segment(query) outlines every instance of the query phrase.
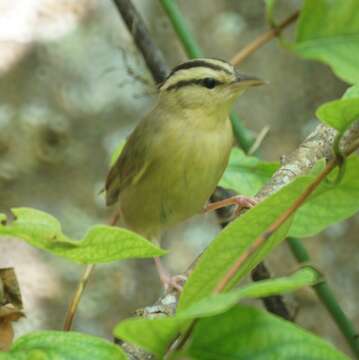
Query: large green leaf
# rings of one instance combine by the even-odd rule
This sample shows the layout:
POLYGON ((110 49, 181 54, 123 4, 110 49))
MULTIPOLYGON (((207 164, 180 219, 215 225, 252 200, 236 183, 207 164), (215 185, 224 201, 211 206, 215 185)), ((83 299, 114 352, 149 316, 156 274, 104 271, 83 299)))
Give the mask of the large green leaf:
POLYGON ((296 213, 289 232, 289 236, 300 237, 305 237, 315 235, 331 224, 341 221, 355 214, 359 209, 359 156, 353 155, 347 159, 345 171, 342 179, 338 184, 334 181, 337 175, 337 169, 329 176, 329 180, 322 183, 309 199, 296 213))
MULTIPOLYGON (((212 242, 208 248, 200 258, 193 272, 186 283, 180 299, 178 309, 183 309, 205 297, 212 293, 216 286, 234 263, 253 242, 285 211, 304 190, 313 178, 308 176, 299 178, 264 200, 253 208, 228 225, 212 242)), ((287 222, 276 232, 253 254, 246 260, 237 273, 237 277, 232 281, 234 282, 249 273, 279 242, 285 238, 289 228, 290 222, 287 222)))
POLYGON ((46 250, 55 255, 62 256, 79 263, 88 264, 103 263, 122 259, 150 257, 164 255, 165 251, 159 248, 140 236, 130 231, 121 228, 102 225, 98 225, 91 227, 83 239, 78 241, 69 239, 62 232, 60 223, 53 216, 41 211, 29 208, 18 208, 11 210, 16 219, 8 222, 4 221, 7 218, 1 213, 0 235, 20 238, 35 247, 46 250))
POLYGON ((187 352, 192 359, 209 360, 243 360, 287 360, 300 359, 323 360, 349 360, 346 356, 338 351, 328 343, 288 321, 283 320, 264 311, 246 306, 238 305, 229 311, 217 316, 199 320, 194 330, 187 352))
POLYGON ((358 65, 359 51, 359 0, 305 0, 298 23, 296 41, 292 46, 296 53, 305 58, 318 60, 330 65, 334 72, 340 77, 350 83, 355 83, 359 82, 359 69, 358 65))
POLYGON ((315 284, 320 278, 318 272, 309 267, 304 267, 291 276, 261 281, 236 289, 230 292, 210 296, 192 305, 188 308, 182 311, 178 311, 175 316, 165 318, 149 319, 137 318, 139 319, 130 319, 123 321, 115 328, 114 332, 115 336, 127 341, 131 342, 155 354, 161 358, 170 343, 180 331, 188 325, 190 321, 194 319, 216 315, 225 312, 244 298, 255 298, 291 292, 303 286, 315 284))
POLYGON ((262 161, 255 157, 247 156, 243 151, 238 148, 234 148, 231 153, 229 163, 219 184, 225 188, 233 189, 240 194, 244 194, 250 196, 254 196, 264 184, 264 183, 268 181, 273 174, 279 167, 279 163, 271 163, 262 161))
POLYGON ((108 341, 97 337, 75 332, 47 331, 40 331, 31 333, 21 337, 14 343, 8 353, 3 353, 4 357, 0 357, 0 359, 13 360, 87 360, 91 359, 102 360, 126 360, 127 358, 121 349, 108 341))

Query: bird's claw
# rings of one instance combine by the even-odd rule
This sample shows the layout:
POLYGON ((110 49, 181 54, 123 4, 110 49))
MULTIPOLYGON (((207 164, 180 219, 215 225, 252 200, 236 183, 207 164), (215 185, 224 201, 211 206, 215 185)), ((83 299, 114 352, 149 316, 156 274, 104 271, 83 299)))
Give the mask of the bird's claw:
POLYGON ((165 276, 161 276, 161 281, 163 285, 166 292, 168 291, 175 290, 179 292, 182 292, 184 284, 187 280, 187 277, 184 275, 179 275, 171 276, 167 275, 165 276))
POLYGON ((234 204, 238 206, 240 208, 250 208, 254 207, 257 203, 257 201, 256 199, 252 197, 244 196, 239 195, 234 197, 234 204))
POLYGON ((208 204, 204 210, 206 212, 207 212, 223 208, 229 206, 234 205, 238 206, 237 212, 242 209, 245 208, 250 208, 254 207, 257 203, 257 201, 255 198, 246 196, 238 195, 232 197, 212 203, 208 204))

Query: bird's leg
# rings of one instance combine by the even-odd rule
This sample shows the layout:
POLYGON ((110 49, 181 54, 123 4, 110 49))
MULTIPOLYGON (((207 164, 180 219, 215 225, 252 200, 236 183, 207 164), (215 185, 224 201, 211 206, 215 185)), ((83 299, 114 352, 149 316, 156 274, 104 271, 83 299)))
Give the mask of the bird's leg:
POLYGON ((174 289, 180 292, 183 290, 183 286, 185 281, 187 280, 187 276, 181 275, 171 276, 162 264, 159 257, 154 258, 156 266, 161 282, 166 290, 173 288, 174 289))
POLYGON ((240 208, 238 209, 245 208, 250 208, 254 207, 257 203, 257 202, 254 198, 240 195, 230 197, 226 199, 211 203, 210 203, 204 208, 204 212, 208 212, 216 210, 227 206, 234 205, 238 206, 240 208))
POLYGON ((110 226, 115 226, 120 218, 121 216, 120 210, 117 210, 114 214, 109 223, 110 226))

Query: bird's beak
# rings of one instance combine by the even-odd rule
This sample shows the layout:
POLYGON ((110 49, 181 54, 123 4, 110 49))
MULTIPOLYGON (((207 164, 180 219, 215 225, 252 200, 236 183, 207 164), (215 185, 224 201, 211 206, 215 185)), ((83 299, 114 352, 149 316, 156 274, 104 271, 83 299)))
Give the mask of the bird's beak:
POLYGON ((268 82, 260 79, 256 77, 248 75, 243 74, 238 72, 236 72, 236 79, 235 83, 239 86, 237 87, 245 88, 253 86, 257 86, 261 85, 268 84, 268 82))

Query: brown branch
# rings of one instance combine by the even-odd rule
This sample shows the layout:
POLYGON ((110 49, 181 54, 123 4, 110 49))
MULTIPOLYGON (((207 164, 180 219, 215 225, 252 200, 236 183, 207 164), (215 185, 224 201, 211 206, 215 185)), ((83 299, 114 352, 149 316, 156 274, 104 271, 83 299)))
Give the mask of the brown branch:
POLYGON ((241 50, 236 54, 234 56, 230 61, 233 65, 238 65, 242 62, 259 48, 269 42, 276 37, 280 35, 283 30, 297 19, 299 15, 299 11, 296 11, 277 26, 273 28, 258 36, 254 41, 250 43, 241 50))
POLYGON ((124 21, 144 59, 156 83, 159 83, 163 81, 169 72, 169 69, 159 48, 155 45, 143 20, 130 0, 113 0, 124 21))

